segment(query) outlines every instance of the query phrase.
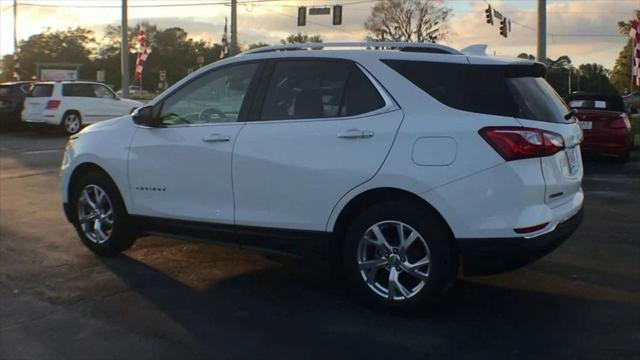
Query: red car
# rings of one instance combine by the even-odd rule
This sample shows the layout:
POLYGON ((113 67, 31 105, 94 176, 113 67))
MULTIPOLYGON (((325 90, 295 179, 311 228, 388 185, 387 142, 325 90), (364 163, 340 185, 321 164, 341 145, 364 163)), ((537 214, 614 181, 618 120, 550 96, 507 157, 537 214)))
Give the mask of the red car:
POLYGON ((630 116, 621 97, 617 95, 600 95, 580 93, 573 93, 567 99, 568 105, 574 110, 584 134, 584 140, 581 146, 583 153, 595 155, 615 155, 622 161, 628 161, 633 145, 633 139, 631 132, 630 116))

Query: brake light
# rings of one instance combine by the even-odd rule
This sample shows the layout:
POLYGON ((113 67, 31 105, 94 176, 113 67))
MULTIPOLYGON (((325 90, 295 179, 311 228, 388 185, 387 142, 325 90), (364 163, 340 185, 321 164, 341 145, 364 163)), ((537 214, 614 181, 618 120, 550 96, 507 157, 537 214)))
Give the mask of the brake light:
POLYGON ((564 149, 564 141, 561 135, 556 133, 540 129, 519 127, 487 127, 480 130, 479 134, 507 161, 530 158, 549 156, 561 151, 564 149))
POLYGON ((630 129, 631 127, 630 121, 626 115, 623 114, 613 120, 609 123, 608 127, 612 129, 630 129))
POLYGON ((56 109, 60 106, 61 101, 59 100, 49 100, 46 105, 46 108, 47 110, 56 109))

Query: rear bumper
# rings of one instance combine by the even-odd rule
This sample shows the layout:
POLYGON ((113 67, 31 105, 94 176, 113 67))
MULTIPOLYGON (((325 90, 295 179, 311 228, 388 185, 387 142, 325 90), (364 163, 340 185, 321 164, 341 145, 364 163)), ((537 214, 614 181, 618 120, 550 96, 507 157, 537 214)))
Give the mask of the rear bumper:
POLYGON ((596 136, 594 135, 586 135, 582 144, 581 147, 584 153, 589 154, 624 155, 631 151, 633 146, 632 137, 628 131, 624 130, 612 130, 603 135, 596 136))
POLYGON ((530 238, 516 237, 512 238, 476 239, 456 239, 461 256, 464 274, 468 276, 487 275, 510 271, 534 262, 556 249, 570 237, 582 222, 583 215, 582 209, 572 217, 556 226, 554 230, 538 237, 530 238))
POLYGON ((59 125, 61 118, 57 111, 46 111, 36 114, 22 112, 22 121, 26 123, 39 124, 59 125))

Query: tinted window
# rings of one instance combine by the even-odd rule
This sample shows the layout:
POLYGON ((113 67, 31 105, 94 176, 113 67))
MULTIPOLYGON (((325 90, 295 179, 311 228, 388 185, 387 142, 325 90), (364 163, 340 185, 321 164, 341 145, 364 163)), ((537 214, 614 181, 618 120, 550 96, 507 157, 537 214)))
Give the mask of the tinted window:
POLYGON ((261 115, 261 120, 275 120, 325 118, 356 115, 368 112, 384 106, 384 102, 377 90, 355 64, 344 61, 310 60, 292 60, 277 62, 267 88, 261 115))
POLYGON ((31 97, 49 97, 52 95, 53 89, 53 85, 45 84, 38 84, 33 87, 29 95, 31 97))
POLYGON ((94 92, 93 84, 64 84, 62 90, 63 96, 80 97, 96 97, 95 90, 94 92))
POLYGON ((352 116, 366 113, 383 107, 385 103, 382 97, 376 88, 366 76, 355 64, 351 69, 348 77, 340 114, 343 116, 352 116))
POLYGON ((518 110, 516 117, 527 119, 543 121, 564 123, 573 121, 573 119, 567 120, 564 118, 569 112, 568 108, 561 98, 549 84, 543 78, 537 77, 515 77, 513 78, 507 78, 506 81, 518 106, 518 110))
POLYGON ((168 125, 203 123, 232 122, 237 121, 243 102, 258 66, 257 62, 226 67, 211 72, 192 81, 167 98, 163 104, 160 117, 163 124, 168 125))
POLYGON ((539 67, 518 65, 512 66, 478 65, 413 61, 386 60, 385 63, 427 93, 445 105, 458 109, 471 112, 512 117, 551 122, 568 122, 563 118, 569 111, 561 99, 543 78, 539 77, 542 73, 539 67))

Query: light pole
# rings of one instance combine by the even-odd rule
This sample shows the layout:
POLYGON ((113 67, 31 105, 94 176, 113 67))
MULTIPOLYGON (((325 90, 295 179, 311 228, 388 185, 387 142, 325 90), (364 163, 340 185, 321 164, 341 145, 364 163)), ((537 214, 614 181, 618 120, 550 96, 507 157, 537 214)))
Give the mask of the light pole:
POLYGON ((128 37, 128 23, 127 4, 127 0, 122 0, 121 31, 121 83, 122 97, 128 98, 129 94, 129 80, 128 37))

